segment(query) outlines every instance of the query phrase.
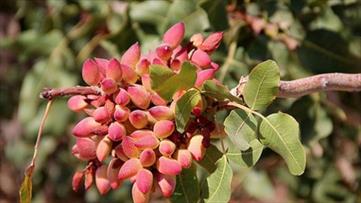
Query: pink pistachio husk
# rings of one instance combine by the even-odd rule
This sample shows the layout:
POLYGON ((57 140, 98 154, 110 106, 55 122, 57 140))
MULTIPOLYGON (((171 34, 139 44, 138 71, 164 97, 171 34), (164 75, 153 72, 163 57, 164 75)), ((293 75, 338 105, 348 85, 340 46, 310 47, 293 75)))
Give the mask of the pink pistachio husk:
POLYGON ((142 109, 146 109, 149 107, 150 103, 150 94, 143 86, 139 85, 134 85, 129 87, 128 87, 127 91, 130 97, 132 102, 138 107, 142 109))
POLYGON ((195 87, 201 87, 206 80, 210 80, 210 79, 214 78, 214 77, 216 70, 214 69, 204 69, 206 70, 202 70, 198 72, 197 73, 197 78, 195 83, 195 87))
POLYGON ((171 135, 174 131, 175 130, 175 126, 173 122, 168 120, 160 120, 162 121, 158 121, 154 124, 153 131, 155 136, 159 138, 166 138, 171 135))
POLYGON ((159 121, 162 120, 170 120, 174 119, 174 113, 169 107, 165 106, 154 106, 149 109, 149 113, 157 120, 159 121))
POLYGON ((123 180, 127 179, 137 174, 140 169, 142 169, 142 166, 140 160, 136 158, 132 158, 124 162, 124 163, 121 167, 118 174, 118 179, 123 180))
POLYGON ((96 153, 97 143, 93 140, 89 138, 76 138, 76 142, 77 150, 79 154, 80 157, 85 160, 90 160, 96 158, 96 153))
POLYGON ((94 118, 92 117, 86 117, 76 124, 72 131, 72 134, 77 137, 87 137, 91 135, 95 130, 96 129, 100 127, 101 125, 100 123, 96 122, 94 118))
POLYGON ((140 153, 140 154, 139 158, 143 167, 149 167, 153 165, 156 161, 156 155, 153 149, 149 148, 145 149, 140 153))
POLYGON ((98 168, 97 168, 95 176, 95 180, 96 186, 101 195, 103 195, 105 194, 111 189, 109 179, 108 181, 107 172, 107 166, 105 165, 103 165, 98 168))
POLYGON ((138 157, 139 153, 140 153, 138 148, 136 146, 134 142, 133 138, 129 137, 130 136, 125 136, 123 139, 122 144, 121 142, 122 149, 125 155, 130 158, 138 157))
POLYGON ((199 49, 197 49, 193 54, 191 60, 192 62, 201 68, 207 68, 211 63, 211 59, 207 53, 199 49))
POLYGON ((151 101, 154 105, 159 106, 165 106, 167 105, 167 101, 165 100, 161 97, 155 92, 154 92, 152 93, 151 94, 151 101))
POLYGON ((176 185, 176 178, 175 176, 171 176, 162 174, 157 174, 156 177, 157 182, 161 192, 162 192, 162 195, 167 198, 167 197, 171 197, 174 192, 176 185))
POLYGON ((118 60, 114 58, 110 60, 106 69, 106 77, 109 78, 113 79, 114 81, 119 82, 122 80, 122 72, 120 64, 118 60))
POLYGON ((77 192, 80 188, 84 177, 84 173, 81 171, 76 171, 73 176, 72 181, 72 187, 73 191, 77 192))
POLYGON ((111 115, 107 109, 103 106, 101 107, 97 107, 99 108, 95 109, 92 115, 96 122, 102 123, 106 123, 107 122, 111 119, 111 115))
POLYGON ((198 47, 202 50, 209 53, 212 52, 218 48, 220 44, 223 37, 223 32, 216 32, 211 34, 203 41, 203 43, 198 47))
POLYGON ((112 142, 106 135, 98 144, 96 151, 96 153, 97 159, 101 162, 103 162, 109 155, 111 151, 112 147, 112 142))
POLYGON ((190 168, 192 164, 192 154, 186 149, 179 149, 176 154, 176 158, 178 162, 179 162, 183 169, 184 168, 190 168))
POLYGON ((109 95, 115 93, 117 91, 118 87, 117 82, 110 78, 106 78, 101 81, 101 87, 104 92, 109 95))
POLYGON ((159 144, 159 151, 163 156, 170 157, 174 152, 176 148, 176 146, 172 141, 165 139, 166 140, 162 140, 159 144))
POLYGON ((98 66, 96 62, 92 59, 88 59, 83 63, 82 72, 82 76, 84 81, 89 85, 96 85, 100 82, 101 78, 101 74, 98 66))
POLYGON ((128 66, 132 68, 133 69, 135 69, 135 67, 140 58, 141 53, 140 46, 138 42, 137 42, 131 46, 127 51, 125 51, 121 58, 120 63, 128 66))
POLYGON ((164 35, 163 36, 163 42, 167 44, 173 49, 177 47, 182 41, 184 36, 185 30, 185 28, 184 23, 181 22, 174 25, 166 31, 164 35))
POLYGON ((130 111, 127 107, 123 107, 118 105, 116 105, 114 114, 113 116, 116 121, 121 122, 127 121, 130 113, 130 111))
POLYGON ((170 46, 166 45, 162 45, 156 48, 156 53, 159 58, 164 61, 168 61, 172 55, 172 50, 170 46))
POLYGON ((116 156, 117 157, 124 162, 128 160, 130 158, 126 156, 123 150, 123 148, 121 144, 120 144, 116 146, 114 150, 114 152, 116 156))
POLYGON ((109 60, 101 58, 94 58, 94 59, 96 62, 98 66, 101 77, 102 80, 105 76, 106 72, 107 65, 108 67, 109 60))
POLYGON ((127 65, 123 64, 121 64, 122 74, 122 78, 126 83, 130 84, 134 84, 138 80, 138 76, 134 69, 127 65))
POLYGON ((154 135, 152 131, 148 130, 136 130, 129 136, 131 136, 136 147, 141 150, 148 148, 154 149, 158 147, 159 143, 159 141, 154 135))
POLYGON ((181 68, 181 61, 178 59, 173 59, 170 64, 170 68, 175 72, 179 72, 181 68))
POLYGON ((143 76, 142 74, 141 81, 143 86, 146 90, 151 91, 152 91, 151 84, 151 82, 149 74, 144 74, 143 76))
POLYGON ((90 168, 86 170, 84 176, 85 177, 84 180, 84 186, 87 191, 92 185, 94 180, 94 173, 93 169, 90 168))
POLYGON ((201 33, 197 33, 197 34, 192 35, 190 39, 190 42, 192 42, 193 46, 198 48, 202 43, 203 43, 204 39, 203 35, 201 33))
POLYGON ((108 130, 108 137, 113 141, 118 142, 116 141, 121 141, 126 135, 126 129, 123 124, 116 122, 114 122, 110 124, 108 130))
POLYGON ((182 167, 178 161, 174 159, 162 156, 158 159, 157 164, 157 170, 161 173, 167 175, 177 175, 181 172, 182 168, 182 167))
POLYGON ((148 203, 149 201, 150 196, 150 192, 145 193, 141 192, 137 185, 138 184, 133 184, 132 189, 132 198, 134 203, 148 203))
POLYGON ((105 101, 105 103, 104 107, 105 107, 109 114, 110 115, 112 115, 114 112, 115 108, 115 104, 112 100, 108 99, 105 101))
POLYGON ((166 66, 167 65, 166 62, 159 58, 155 58, 153 59, 151 64, 155 65, 159 65, 166 66))
POLYGON ((84 100, 86 100, 86 97, 81 95, 76 95, 71 97, 70 97, 67 103, 68 108, 73 111, 78 112, 82 110, 88 106, 88 103, 84 100))
POLYGON ((132 125, 137 129, 141 129, 148 125, 148 120, 147 113, 145 111, 139 110, 133 110, 129 115, 129 120, 132 125))
POLYGON ((145 74, 149 74, 149 70, 150 62, 146 59, 144 58, 140 60, 136 66, 136 69, 135 70, 138 75, 143 76, 145 74))
POLYGON ((123 106, 125 106, 130 102, 130 98, 126 90, 122 89, 124 88, 119 88, 119 91, 116 96, 114 100, 116 104, 123 106))
POLYGON ((190 152, 195 160, 198 161, 202 160, 203 157, 205 153, 205 148, 202 143, 203 139, 203 136, 201 135, 194 135, 189 142, 188 148, 187 148, 190 152))
POLYGON ((186 92, 186 90, 179 90, 175 92, 172 97, 173 101, 178 101, 186 92))
POLYGON ((117 189, 122 183, 118 178, 118 173, 123 163, 120 159, 114 158, 109 162, 109 164, 107 170, 107 175, 110 185, 112 189, 117 189))
POLYGON ((173 56, 171 56, 175 59, 179 60, 180 64, 181 64, 187 60, 188 60, 188 52, 186 47, 184 47, 178 46, 173 52, 173 56))
POLYGON ((99 107, 104 105, 106 100, 106 95, 101 95, 103 96, 100 96, 96 99, 90 102, 91 105, 95 107, 99 107))
POLYGON ((141 170, 137 172, 135 184, 137 184, 138 189, 143 193, 147 193, 151 191, 153 184, 153 176, 152 172, 147 169, 139 169, 141 170))

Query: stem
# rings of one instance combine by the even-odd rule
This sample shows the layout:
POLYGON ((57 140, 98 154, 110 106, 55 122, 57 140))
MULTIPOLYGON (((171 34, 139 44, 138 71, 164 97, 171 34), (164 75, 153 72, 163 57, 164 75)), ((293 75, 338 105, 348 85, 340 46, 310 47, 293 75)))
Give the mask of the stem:
POLYGON ((101 91, 98 87, 92 86, 86 86, 88 87, 82 86, 75 86, 77 87, 59 88, 47 88, 43 90, 44 91, 40 93, 40 97, 49 100, 51 100, 56 97, 62 96, 81 95, 87 96, 88 95, 101 95, 101 91))
POLYGON ((47 119, 52 102, 52 100, 49 100, 46 107, 45 111, 40 124, 38 131, 36 143, 34 147, 34 152, 31 163, 29 163, 31 164, 27 167, 26 172, 30 177, 32 175, 34 167, 35 167, 35 163, 38 152, 38 147, 39 149, 40 142, 46 119, 47 119))

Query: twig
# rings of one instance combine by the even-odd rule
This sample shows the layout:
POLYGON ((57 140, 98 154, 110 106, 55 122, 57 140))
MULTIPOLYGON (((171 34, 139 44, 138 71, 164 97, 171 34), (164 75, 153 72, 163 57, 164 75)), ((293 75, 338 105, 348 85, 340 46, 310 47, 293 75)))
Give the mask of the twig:
MULTIPOLYGON (((321 74, 299 79, 294 80, 290 81, 281 81, 279 87, 278 98, 295 98, 321 91, 345 91, 350 92, 361 91, 361 74, 356 74, 334 73, 328 73, 326 74, 321 74)), ((238 96, 242 95, 242 90, 244 86, 248 80, 248 77, 244 77, 240 79, 240 80, 238 85, 230 91, 232 94, 238 96)))
POLYGON ((76 95, 85 95, 83 96, 90 95, 101 95, 101 91, 98 87, 92 86, 87 87, 83 86, 75 86, 77 87, 58 88, 46 88, 40 93, 40 97, 44 99, 51 100, 56 97, 76 95))

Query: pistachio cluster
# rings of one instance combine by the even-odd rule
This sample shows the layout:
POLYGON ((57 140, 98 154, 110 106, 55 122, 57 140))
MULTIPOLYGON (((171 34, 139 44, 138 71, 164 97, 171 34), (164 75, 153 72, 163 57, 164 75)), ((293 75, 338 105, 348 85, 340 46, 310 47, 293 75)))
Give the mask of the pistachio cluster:
POLYGON ((159 188, 164 197, 169 197, 173 194, 176 183, 176 176, 185 168, 191 167, 193 160, 199 161, 204 157, 205 148, 209 146, 210 134, 214 129, 214 123, 202 115, 205 104, 201 102, 193 109, 193 116, 184 133, 177 133, 174 120, 175 105, 179 98, 184 94, 186 90, 180 90, 175 93, 171 101, 166 101, 152 89, 149 73, 150 66, 155 64, 167 67, 177 74, 180 70, 184 62, 189 62, 197 67, 197 78, 194 87, 200 87, 205 80, 212 79, 219 66, 212 62, 209 55, 218 47, 222 37, 222 33, 214 33, 205 38, 200 34, 195 34, 185 46, 181 46, 185 30, 183 23, 177 23, 166 32, 163 37, 163 43, 154 50, 145 55, 141 54, 139 43, 134 44, 124 53, 119 61, 114 58, 109 60, 97 58, 85 60, 82 70, 82 77, 88 85, 98 87, 103 95, 74 95, 68 101, 68 107, 75 112, 85 112, 88 116, 77 123, 71 132, 76 138, 76 142, 72 149, 73 155, 79 159, 89 163, 84 170, 75 172, 73 179, 73 189, 78 190, 83 182, 87 190, 94 182, 100 193, 105 194, 111 189, 116 189, 121 186, 124 181, 129 179, 133 183, 132 194, 134 203, 148 202, 151 192, 159 188))

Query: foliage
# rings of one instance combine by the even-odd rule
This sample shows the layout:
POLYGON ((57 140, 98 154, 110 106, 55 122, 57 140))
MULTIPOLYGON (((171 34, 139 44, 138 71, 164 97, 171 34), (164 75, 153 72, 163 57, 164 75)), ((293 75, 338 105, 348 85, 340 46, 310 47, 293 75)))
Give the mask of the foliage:
MULTIPOLYGON (((83 61, 91 56, 102 57, 120 56, 134 41, 140 41, 144 52, 159 44, 161 36, 170 25, 182 21, 187 25, 186 38, 197 32, 205 34, 216 31, 225 31, 225 38, 219 50, 213 54, 213 59, 222 65, 217 77, 230 88, 234 87, 240 78, 248 74, 260 62, 272 59, 279 65, 279 73, 273 72, 284 80, 293 79, 324 72, 360 72, 361 68, 361 23, 360 15, 361 5, 358 1, 321 1, 317 0, 263 1, 180 0, 126 1, 51 0, 43 1, 5 1, 1 2, 0 12, 5 24, 1 23, 0 43, 1 93, 0 97, 2 133, 0 140, 1 177, 16 177, 16 183, 8 183, 6 188, 0 184, 0 198, 16 203, 24 167, 31 156, 32 148, 45 104, 38 96, 43 87, 66 87, 80 84, 80 68, 83 61), (245 14, 257 17, 258 21, 246 19, 245 14)), ((215 155, 204 159, 200 164, 207 169, 198 177, 203 186, 215 181, 224 167, 233 171, 234 190, 230 200, 241 201, 252 200, 280 202, 300 201, 313 202, 356 202, 360 195, 359 180, 360 182, 359 154, 361 98, 359 94, 343 93, 319 93, 297 99, 274 99, 274 90, 259 105, 255 103, 254 86, 250 89, 249 83, 245 91, 251 92, 244 99, 250 110, 233 110, 227 119, 221 111, 217 117, 230 123, 244 123, 240 129, 246 142, 234 146, 226 139, 223 144, 217 142, 210 148, 215 155), (290 176, 287 167, 292 168, 292 160, 284 163, 280 157, 289 157, 292 152, 283 154, 271 144, 282 137, 292 138, 291 142, 299 148, 299 142, 295 141, 298 134, 296 128, 291 132, 284 132, 283 126, 288 124, 296 126, 292 118, 277 111, 286 112, 299 122, 301 142, 305 147, 308 162, 303 176, 290 176), (275 125, 280 134, 269 128, 270 124, 275 125), (254 114, 254 110, 267 116, 263 118, 254 114), (275 118, 284 119, 281 125, 276 124, 275 118), (263 136, 264 130, 271 137, 263 136), (204 178, 208 172, 214 175, 204 178), (253 169, 248 169, 256 163, 253 169)), ((109 202, 120 201, 129 202, 129 184, 125 183, 121 189, 102 197, 93 189, 76 193, 71 191, 71 173, 75 168, 80 167, 69 151, 74 141, 69 135, 69 130, 76 117, 66 109, 66 100, 58 99, 54 104, 46 125, 33 184, 33 201, 66 201, 109 202)), ((239 102, 216 84, 207 82, 200 91, 203 96, 218 95, 217 100, 239 102)), ((233 130, 225 123, 226 132, 233 134, 233 130)), ((200 188, 202 197, 207 197, 204 189, 200 188)))

